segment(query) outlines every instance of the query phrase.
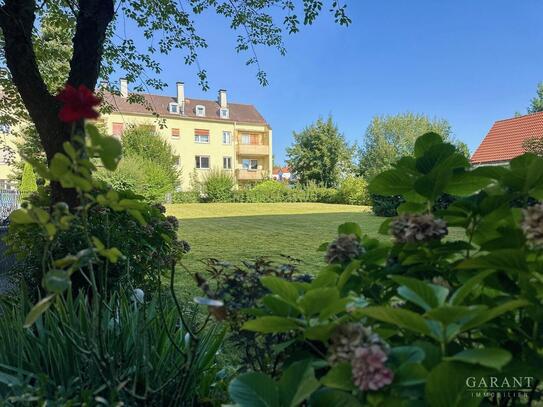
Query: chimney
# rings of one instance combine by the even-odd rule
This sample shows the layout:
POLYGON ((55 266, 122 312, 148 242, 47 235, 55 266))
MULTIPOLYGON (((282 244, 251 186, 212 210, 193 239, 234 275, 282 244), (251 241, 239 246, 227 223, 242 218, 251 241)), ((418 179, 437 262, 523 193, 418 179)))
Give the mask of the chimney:
POLYGON ((218 103, 219 101, 220 108, 226 108, 228 107, 227 98, 227 91, 223 89, 222 88, 219 92, 218 103))
POLYGON ((176 83, 177 91, 177 102, 180 106, 184 106, 185 98, 184 82, 178 82, 176 83))
POLYGON ((126 98, 128 97, 128 83, 126 78, 121 78, 120 81, 120 93, 121 97, 126 98))

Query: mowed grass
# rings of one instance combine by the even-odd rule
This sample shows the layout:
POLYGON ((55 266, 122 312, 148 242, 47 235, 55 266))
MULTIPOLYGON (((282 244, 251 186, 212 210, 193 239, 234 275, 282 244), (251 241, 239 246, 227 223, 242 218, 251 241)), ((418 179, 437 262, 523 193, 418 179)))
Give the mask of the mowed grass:
MULTIPOLYGON (((183 261, 183 265, 192 273, 205 271, 204 259, 212 257, 238 264, 243 260, 250 260, 260 256, 265 256, 281 261, 281 255, 293 256, 303 262, 300 268, 303 272, 315 273, 323 264, 323 253, 316 250, 320 244, 334 239, 339 225, 346 222, 357 222, 365 234, 384 240, 390 238, 377 232, 384 219, 373 215, 369 207, 312 203, 266 203, 252 204, 240 203, 210 204, 179 204, 167 206, 167 214, 176 216, 180 221, 180 237, 191 244, 192 250, 183 261)), ((187 294, 194 295, 192 279, 184 269, 180 268, 176 285, 187 294)), ((462 238, 458 231, 452 231, 452 238, 462 238)))

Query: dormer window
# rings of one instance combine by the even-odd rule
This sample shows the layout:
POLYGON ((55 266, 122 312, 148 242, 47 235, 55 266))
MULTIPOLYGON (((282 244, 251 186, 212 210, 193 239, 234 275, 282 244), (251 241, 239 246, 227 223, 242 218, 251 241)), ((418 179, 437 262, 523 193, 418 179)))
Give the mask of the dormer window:
POLYGON ((169 105, 168 109, 169 113, 175 114, 179 114, 179 105, 177 103, 171 102, 169 105))
POLYGON ((223 119, 229 119, 229 109, 227 108, 221 108, 220 111, 220 118, 223 119))
POLYGON ((195 110, 196 116, 201 117, 205 117, 205 106, 201 105, 196 105, 195 110))

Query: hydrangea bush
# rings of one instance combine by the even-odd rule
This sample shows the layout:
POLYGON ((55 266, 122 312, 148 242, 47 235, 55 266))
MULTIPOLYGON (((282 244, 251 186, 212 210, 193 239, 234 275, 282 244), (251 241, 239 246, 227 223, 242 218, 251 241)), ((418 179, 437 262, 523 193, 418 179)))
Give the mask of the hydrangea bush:
MULTIPOLYGON (((311 282, 296 282, 267 276, 260 279, 267 291, 248 313, 253 317, 242 325, 245 330, 264 335, 287 334, 291 338, 279 348, 288 355, 278 374, 272 376, 259 372, 247 372, 232 381, 229 388, 231 399, 240 406, 412 406, 470 406, 521 402, 529 406, 541 399, 540 383, 543 378, 543 245, 543 205, 535 202, 543 198, 543 159, 531 154, 525 154, 512 160, 509 166, 472 168, 463 154, 436 134, 428 133, 417 139, 414 156, 401 158, 393 168, 375 177, 369 188, 371 193, 383 196, 402 196, 397 217, 386 219, 380 232, 391 237, 385 241, 369 238, 360 226, 350 223, 339 226, 337 240, 321 245, 326 264, 311 282), (495 377, 498 382, 521 376, 523 400, 503 399, 484 388, 478 395, 471 390, 495 377), (466 234, 460 241, 447 237, 450 228, 458 228, 466 234), (446 206, 436 204, 446 194, 457 198, 446 206)), ((518 390, 519 385, 500 390, 518 390)))

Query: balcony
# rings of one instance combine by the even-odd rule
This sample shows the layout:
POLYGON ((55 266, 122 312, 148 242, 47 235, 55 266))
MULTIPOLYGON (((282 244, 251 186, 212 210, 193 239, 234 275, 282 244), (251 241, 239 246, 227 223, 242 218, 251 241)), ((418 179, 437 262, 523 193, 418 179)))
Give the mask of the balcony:
POLYGON ((237 179, 240 181, 251 181, 260 180, 264 178, 264 172, 261 170, 256 170, 238 169, 236 173, 237 179))
POLYGON ((237 151, 238 155, 257 156, 268 156, 270 150, 268 145, 264 144, 237 144, 237 151))

